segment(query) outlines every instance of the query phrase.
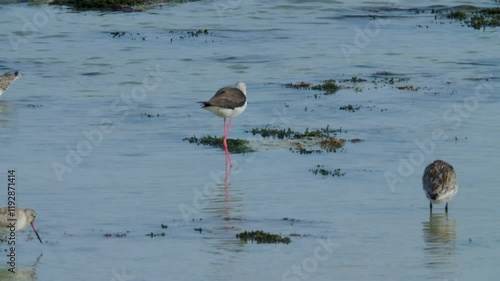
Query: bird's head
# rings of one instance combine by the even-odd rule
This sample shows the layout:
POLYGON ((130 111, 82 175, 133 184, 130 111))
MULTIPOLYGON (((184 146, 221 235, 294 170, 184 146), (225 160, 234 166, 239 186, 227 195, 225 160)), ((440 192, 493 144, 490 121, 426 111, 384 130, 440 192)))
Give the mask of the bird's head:
POLYGON ((240 82, 237 83, 235 87, 239 89, 246 95, 246 91, 247 87, 245 83, 240 81, 240 82))
POLYGON ((32 227, 37 237, 41 244, 42 243, 43 243, 39 235, 34 222, 36 217, 36 214, 34 210, 30 209, 26 209, 24 210, 27 217, 28 221, 32 227))

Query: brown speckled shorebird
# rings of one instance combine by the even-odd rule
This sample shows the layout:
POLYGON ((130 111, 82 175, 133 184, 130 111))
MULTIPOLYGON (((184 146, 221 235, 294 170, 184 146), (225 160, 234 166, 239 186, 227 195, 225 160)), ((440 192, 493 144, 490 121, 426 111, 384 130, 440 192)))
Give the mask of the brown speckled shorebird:
POLYGON ((21 76, 21 74, 17 71, 13 72, 8 72, 0 76, 0 96, 6 91, 13 82, 21 76))
POLYGON ((28 225, 31 225, 40 243, 43 243, 41 239, 35 226, 34 222, 36 215, 35 211, 31 209, 27 209, 15 208, 15 215, 13 211, 12 214, 15 216, 11 216, 11 210, 7 207, 2 207, 0 210, 0 238, 2 238, 10 232, 9 226, 10 228, 13 222, 15 222, 15 232, 23 231, 28 225), (15 221, 9 219, 12 219, 15 218, 15 221))
POLYGON ((430 203, 430 212, 432 213, 433 202, 434 204, 446 203, 445 210, 446 214, 448 211, 448 201, 454 197, 458 191, 458 184, 454 167, 442 160, 437 160, 426 167, 422 178, 423 188, 430 203))

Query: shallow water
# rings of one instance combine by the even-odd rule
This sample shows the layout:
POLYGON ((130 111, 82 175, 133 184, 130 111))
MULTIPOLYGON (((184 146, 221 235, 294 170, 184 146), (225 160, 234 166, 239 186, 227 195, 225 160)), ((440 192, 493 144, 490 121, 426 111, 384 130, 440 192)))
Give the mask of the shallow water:
MULTIPOLYGON (((13 4, 0 6, 1 52, 0 71, 19 69, 23 75, 0 99, 0 166, 2 197, 6 192, 6 170, 16 169, 18 206, 34 208, 44 245, 29 239, 30 233, 18 233, 16 280, 187 280, 470 280, 492 280, 500 274, 497 264, 500 248, 497 204, 500 194, 496 175, 499 165, 498 85, 499 81, 498 29, 476 31, 445 19, 435 20, 430 10, 436 2, 387 4, 382 2, 298 1, 205 1, 176 5, 166 5, 141 13, 73 12, 67 9, 43 5, 13 4), (249 105, 245 113, 235 118, 229 137, 247 139, 262 149, 254 153, 231 156, 235 164, 230 174, 225 174, 224 151, 183 142, 184 137, 222 134, 222 120, 201 109, 195 102, 208 99, 218 88, 241 80, 247 82, 249 105), (257 127, 293 128, 298 131, 327 127, 346 130, 339 137, 364 139, 359 143, 347 143, 343 152, 301 155, 273 145, 244 131, 257 127), (457 171, 460 188, 447 217, 441 204, 430 217, 427 200, 421 188, 421 174, 426 164, 436 159, 448 160, 457 171), (358 85, 363 90, 344 89, 331 96, 318 91, 286 89, 284 83, 307 81, 315 84, 327 79, 348 79, 355 76, 369 80, 358 85), (258 229, 286 235, 297 234, 288 245, 241 244, 235 237, 238 232, 258 229), (310 172, 318 165, 346 172, 342 177, 324 177, 310 172), (393 85, 369 82, 393 77, 410 79, 393 85), (350 104, 363 106, 356 112, 341 111, 338 107, 350 104), (421 87, 418 91, 398 90, 397 85, 421 87), (190 36, 188 32, 206 28, 209 33, 190 36), (124 238, 106 238, 104 234, 127 233, 124 238), (447 139, 431 139, 439 129, 447 139), (165 237, 147 237, 151 233, 166 233, 165 237), (387 182, 386 175, 398 176, 394 182, 387 182), (53 166, 68 167, 55 174, 53 166), (126 32, 113 38, 113 31, 126 32)), ((494 6, 492 1, 461 1, 459 5, 494 6)), ((3 261, 0 280, 12 280, 3 261)))

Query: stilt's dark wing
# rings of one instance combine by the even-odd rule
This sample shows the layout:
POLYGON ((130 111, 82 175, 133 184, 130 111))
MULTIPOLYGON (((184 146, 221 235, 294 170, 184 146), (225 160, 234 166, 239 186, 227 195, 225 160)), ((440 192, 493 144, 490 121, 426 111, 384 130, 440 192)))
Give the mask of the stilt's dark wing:
POLYGON ((234 109, 238 107, 242 107, 246 101, 246 97, 244 93, 240 90, 233 87, 228 86, 218 90, 214 96, 208 101, 204 102, 200 102, 204 107, 211 106, 215 106, 223 108, 234 109))

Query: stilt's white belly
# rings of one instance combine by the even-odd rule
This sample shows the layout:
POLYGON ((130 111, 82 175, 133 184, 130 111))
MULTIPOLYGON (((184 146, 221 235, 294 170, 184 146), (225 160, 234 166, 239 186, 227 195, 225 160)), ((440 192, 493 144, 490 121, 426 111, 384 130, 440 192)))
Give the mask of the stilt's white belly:
POLYGON ((224 118, 234 117, 241 114, 243 112, 244 112, 247 106, 247 102, 245 102, 245 103, 242 107, 238 107, 234 109, 223 108, 215 106, 210 106, 203 108, 205 109, 212 112, 218 116, 224 118))

